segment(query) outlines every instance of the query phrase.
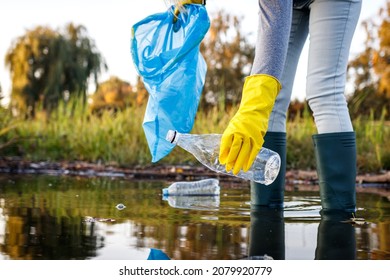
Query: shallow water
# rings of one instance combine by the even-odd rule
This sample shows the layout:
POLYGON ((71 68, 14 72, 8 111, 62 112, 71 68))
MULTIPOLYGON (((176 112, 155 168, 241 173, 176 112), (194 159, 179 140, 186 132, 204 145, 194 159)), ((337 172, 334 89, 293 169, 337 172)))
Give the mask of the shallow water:
POLYGON ((321 216, 318 186, 288 186, 285 197, 285 207, 282 211, 263 209, 251 211, 248 185, 220 182, 221 196, 215 197, 162 200, 161 189, 168 186, 170 182, 133 181, 103 177, 97 178, 33 175, 0 175, 0 259, 131 259, 142 260, 147 258, 151 248, 161 249, 172 259, 234 259, 263 258, 308 260, 317 259, 390 259, 390 216, 389 187, 359 187, 357 219, 353 221, 337 216, 321 216))

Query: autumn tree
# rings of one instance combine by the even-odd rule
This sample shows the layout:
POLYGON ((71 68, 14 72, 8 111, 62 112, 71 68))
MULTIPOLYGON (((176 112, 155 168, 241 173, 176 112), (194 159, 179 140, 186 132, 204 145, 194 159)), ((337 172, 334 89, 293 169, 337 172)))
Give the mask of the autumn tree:
POLYGON ((97 83, 98 75, 106 66, 102 57, 96 48, 94 42, 88 35, 85 27, 69 24, 62 30, 54 30, 48 27, 39 26, 31 30, 27 30, 26 34, 19 37, 13 42, 6 55, 6 64, 10 71, 12 81, 11 102, 12 107, 29 117, 33 117, 38 106, 47 112, 52 111, 58 104, 60 100, 67 101, 72 98, 79 98, 84 102, 86 102, 87 89, 91 78, 97 83))
POLYGON ((208 33, 201 44, 201 51, 206 61, 208 67, 204 89, 200 106, 203 110, 215 106, 223 107, 221 109, 227 108, 235 104, 239 103, 244 79, 250 72, 254 56, 254 46, 248 43, 246 34, 241 31, 241 19, 236 16, 227 14, 223 11, 219 11, 213 19, 208 33))
POLYGON ((377 35, 379 43, 378 49, 374 51, 373 56, 373 65, 375 73, 379 76, 379 82, 378 89, 380 95, 384 95, 390 99, 390 1, 387 1, 387 5, 386 8, 382 8, 379 13, 379 15, 382 21, 380 25, 377 30, 377 35))
POLYGON ((136 98, 136 102, 137 106, 140 106, 144 104, 148 101, 148 93, 142 80, 140 76, 137 77, 136 89, 136 93, 137 97, 136 98))
POLYGON ((136 94, 133 89, 130 83, 124 81, 117 77, 111 77, 110 79, 104 82, 100 83, 96 92, 92 97, 92 101, 91 108, 93 112, 100 112, 103 110, 110 110, 115 111, 122 110, 127 107, 135 105, 136 101, 136 94))
POLYGON ((382 109, 390 111, 390 19, 390 1, 387 1, 386 7, 379 10, 378 17, 363 22, 362 24, 365 30, 367 36, 365 44, 365 49, 350 62, 348 71, 350 79, 354 80, 354 93, 349 97, 350 111, 353 118, 361 115, 368 115, 373 114, 375 118, 379 118, 382 114, 382 109))

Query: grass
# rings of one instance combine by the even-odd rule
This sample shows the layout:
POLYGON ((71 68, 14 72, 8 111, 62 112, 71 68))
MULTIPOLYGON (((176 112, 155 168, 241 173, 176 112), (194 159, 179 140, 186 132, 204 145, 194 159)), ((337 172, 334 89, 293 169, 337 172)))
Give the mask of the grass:
MULTIPOLYGON (((131 107, 117 113, 105 112, 100 116, 94 115, 76 104, 74 112, 70 113, 62 104, 51 117, 49 121, 42 117, 38 117, 33 120, 19 120, 10 117, 7 110, 1 109, 0 130, 0 156, 20 156, 26 159, 36 161, 71 161, 78 160, 106 164, 114 164, 122 166, 146 166, 151 164, 151 158, 142 127, 145 107, 131 107), (1 148, 6 142, 10 144, 1 148)), ((384 111, 380 120, 374 120, 373 115, 367 119, 360 118, 354 121, 357 138, 358 166, 360 172, 377 172, 390 169, 390 125, 384 118, 386 112, 384 111)), ((287 158, 288 168, 299 169, 315 169, 314 153, 311 136, 317 132, 309 111, 304 113, 303 117, 298 117, 293 121, 288 122, 287 127, 288 140, 287 145, 287 158)), ((207 113, 198 111, 192 133, 222 133, 234 112, 228 113, 216 109, 207 113)), ((176 148, 167 156, 156 164, 199 164, 191 155, 182 149, 176 148)))
POLYGON ((386 110, 383 108, 380 120, 374 120, 373 116, 373 112, 368 120, 364 120, 361 118, 355 119, 354 125, 356 129, 358 145, 358 168, 366 171, 389 170, 390 168, 390 123, 385 121, 386 110))
POLYGON ((48 122, 44 117, 31 120, 27 120, 23 122, 15 129, 8 133, 9 138, 23 139, 16 144, 17 149, 8 149, 1 153, 7 155, 18 154, 22 155, 25 159, 54 161, 63 160, 79 160, 95 162, 126 164, 130 165, 147 163, 149 160, 148 152, 141 125, 144 108, 132 108, 116 114, 107 111, 100 116, 93 115, 88 112, 84 112, 83 108, 76 108, 73 114, 61 107, 54 113, 48 122))
POLYGON ((312 142, 312 135, 316 134, 316 130, 313 119, 310 114, 308 109, 306 108, 302 117, 298 113, 296 118, 292 121, 287 122, 287 169, 314 169, 315 165, 314 150, 312 142))

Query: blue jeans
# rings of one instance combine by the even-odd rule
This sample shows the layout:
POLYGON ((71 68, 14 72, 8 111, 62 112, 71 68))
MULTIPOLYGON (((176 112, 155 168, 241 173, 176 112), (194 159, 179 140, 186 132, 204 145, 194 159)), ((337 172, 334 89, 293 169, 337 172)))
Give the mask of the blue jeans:
POLYGON ((346 80, 346 73, 351 42, 358 20, 361 8, 361 0, 314 0, 307 9, 293 9, 289 43, 287 49, 287 54, 281 78, 282 89, 277 98, 269 122, 268 131, 286 132, 286 124, 287 110, 290 102, 293 84, 300 54, 309 34, 309 43, 308 66, 306 82, 306 98, 313 114, 318 133, 325 133, 353 131, 346 100, 344 93, 346 80))

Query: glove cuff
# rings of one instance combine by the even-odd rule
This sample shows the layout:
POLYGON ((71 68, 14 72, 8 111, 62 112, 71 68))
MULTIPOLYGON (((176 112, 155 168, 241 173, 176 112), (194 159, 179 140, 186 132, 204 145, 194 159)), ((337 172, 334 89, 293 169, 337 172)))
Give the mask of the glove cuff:
POLYGON ((181 6, 182 5, 189 4, 195 4, 206 5, 206 0, 182 0, 184 1, 180 1, 181 6))
POLYGON ((245 80, 245 83, 249 82, 249 80, 270 80, 270 81, 274 80, 276 82, 277 86, 277 89, 276 87, 278 94, 281 89, 282 89, 282 85, 280 81, 275 77, 271 75, 265 74, 252 74, 254 75, 247 76, 245 80))
POLYGON ((280 82, 274 77, 269 75, 263 74, 255 74, 247 77, 244 84, 243 89, 241 102, 240 106, 240 110, 250 110, 248 111, 258 110, 267 111, 272 108, 278 94, 281 88, 280 82))
POLYGON ((174 13, 174 17, 173 22, 175 23, 180 12, 184 5, 191 4, 207 5, 206 4, 206 0, 180 0, 178 4, 175 7, 174 13))

